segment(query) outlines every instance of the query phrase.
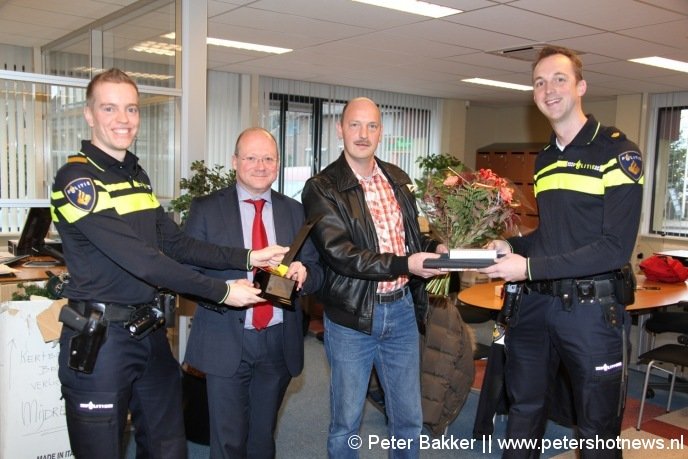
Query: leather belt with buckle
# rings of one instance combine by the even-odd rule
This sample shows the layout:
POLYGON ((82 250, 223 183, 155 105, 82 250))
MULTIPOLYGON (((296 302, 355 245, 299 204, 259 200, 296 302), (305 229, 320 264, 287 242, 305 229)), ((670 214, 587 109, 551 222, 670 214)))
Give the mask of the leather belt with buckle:
POLYGON ((375 303, 391 303, 397 301, 401 299, 409 292, 409 288, 407 286, 388 293, 375 293, 375 303))

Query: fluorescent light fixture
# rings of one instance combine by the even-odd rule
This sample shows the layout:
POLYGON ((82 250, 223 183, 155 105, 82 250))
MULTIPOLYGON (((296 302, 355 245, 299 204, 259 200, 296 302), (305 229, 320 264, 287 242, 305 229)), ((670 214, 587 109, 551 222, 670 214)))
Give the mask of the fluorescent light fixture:
POLYGON ((176 52, 181 50, 181 47, 173 43, 166 43, 151 41, 145 41, 136 44, 130 48, 130 50, 147 53, 161 55, 170 56, 174 56, 176 52))
POLYGON ((424 1, 410 0, 353 0, 353 1, 396 10, 413 14, 435 18, 439 18, 461 13, 464 11, 433 4, 424 1))
POLYGON ((228 47, 248 50, 268 53, 277 54, 281 54, 293 51, 293 49, 270 46, 250 43, 228 40, 209 37, 207 39, 207 44, 211 45, 228 47))
POLYGON ((630 62, 633 62, 668 69, 688 73, 688 62, 679 61, 655 56, 651 57, 633 59, 629 59, 630 62))
MULTIPOLYGON (((229 40, 208 37, 206 41, 210 45, 229 47, 254 51, 277 54, 281 54, 293 51, 293 49, 270 46, 229 40)), ((174 31, 160 36, 163 38, 174 40, 176 36, 174 31)))
MULTIPOLYGON (((136 72, 126 71, 124 72, 131 77, 136 78, 141 78, 159 80, 168 80, 174 77, 170 75, 155 74, 149 73, 136 72)), ((72 69, 79 72, 92 73, 99 73, 105 70, 100 68, 79 66, 72 69)))
POLYGON ((484 85, 497 87, 502 88, 518 90, 523 91, 532 91, 532 86, 529 86, 499 81, 479 78, 462 79, 461 81, 465 82, 484 85))

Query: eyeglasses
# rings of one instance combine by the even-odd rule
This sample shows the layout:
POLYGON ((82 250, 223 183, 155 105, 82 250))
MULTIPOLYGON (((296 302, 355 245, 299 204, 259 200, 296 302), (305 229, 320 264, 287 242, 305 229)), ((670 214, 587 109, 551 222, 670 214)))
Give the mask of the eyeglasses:
POLYGON ((261 161, 265 166, 270 167, 277 165, 277 159, 272 157, 266 157, 260 158, 252 156, 245 157, 240 157, 241 160, 252 166, 257 165, 261 161))

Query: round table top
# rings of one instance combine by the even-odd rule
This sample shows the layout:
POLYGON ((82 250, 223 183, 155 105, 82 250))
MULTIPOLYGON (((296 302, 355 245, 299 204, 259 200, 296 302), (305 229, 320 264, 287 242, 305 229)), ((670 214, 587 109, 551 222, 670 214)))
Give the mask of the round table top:
MULTIPOLYGON (((635 302, 625 309, 632 311, 669 306, 682 302, 688 302, 688 285, 684 282, 671 284, 651 281, 647 281, 644 276, 637 276, 637 288, 635 294, 635 302)), ((462 303, 472 306, 496 310, 500 310, 502 306, 502 299, 499 294, 504 281, 492 281, 491 282, 476 284, 459 292, 458 298, 462 303)))

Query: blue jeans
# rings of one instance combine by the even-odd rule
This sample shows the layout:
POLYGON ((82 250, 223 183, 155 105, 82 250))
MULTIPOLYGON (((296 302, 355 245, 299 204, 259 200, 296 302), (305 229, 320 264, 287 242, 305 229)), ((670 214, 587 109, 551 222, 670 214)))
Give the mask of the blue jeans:
MULTIPOLYGON (((358 448, 350 447, 351 437, 359 433, 371 370, 374 364, 385 395, 385 407, 388 420, 388 434, 400 444, 399 440, 406 440, 406 448, 389 449, 389 457, 419 457, 419 439, 423 420, 421 404, 419 360, 419 337, 412 298, 408 293, 404 298, 391 303, 375 304, 371 335, 333 323, 325 315, 325 330, 324 341, 326 353, 331 368, 330 403, 331 417, 328 440, 328 456, 333 459, 358 458, 358 448)), ((368 449, 368 439, 364 438, 359 448, 368 449)), ((371 448, 380 448, 374 444, 371 448)))

